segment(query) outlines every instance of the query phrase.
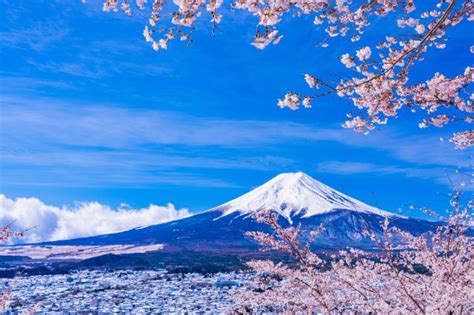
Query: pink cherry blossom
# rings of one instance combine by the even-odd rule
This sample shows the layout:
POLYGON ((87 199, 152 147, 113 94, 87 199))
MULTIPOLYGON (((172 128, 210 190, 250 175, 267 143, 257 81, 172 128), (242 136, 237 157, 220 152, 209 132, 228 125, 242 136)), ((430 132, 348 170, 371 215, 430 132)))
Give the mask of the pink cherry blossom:
POLYGON ((466 130, 468 131, 459 132, 454 134, 450 140, 450 141, 454 143, 456 148, 461 149, 469 147, 474 145, 474 130, 466 130))
POLYGON ((298 108, 300 104, 300 98, 298 94, 292 93, 287 93, 283 99, 278 100, 278 106, 281 108, 287 107, 293 110, 299 109, 298 108))
POLYGON ((341 55, 341 63, 345 65, 347 68, 351 68, 355 66, 354 60, 348 53, 341 55))
POLYGON ((311 98, 309 97, 305 97, 302 102, 302 103, 304 107, 309 109, 310 108, 312 107, 311 102, 311 98))
POLYGON ((314 88, 317 84, 317 79, 312 76, 308 74, 305 74, 305 79, 310 88, 314 88))
POLYGON ((356 54, 357 56, 360 61, 367 61, 371 56, 371 51, 370 47, 365 47, 359 50, 358 50, 356 54))

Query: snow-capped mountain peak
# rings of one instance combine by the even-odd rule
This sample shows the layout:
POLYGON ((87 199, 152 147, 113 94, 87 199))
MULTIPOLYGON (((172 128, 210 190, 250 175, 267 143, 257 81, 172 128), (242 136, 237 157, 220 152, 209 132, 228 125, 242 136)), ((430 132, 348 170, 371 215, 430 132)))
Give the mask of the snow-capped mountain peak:
POLYGON ((273 210, 278 212, 291 222, 291 218, 296 215, 307 217, 342 209, 374 214, 385 217, 391 217, 396 215, 376 208, 348 196, 316 180, 310 176, 302 172, 294 173, 282 173, 262 185, 247 193, 237 198, 208 211, 218 211, 222 212, 221 218, 237 211, 240 215, 249 215, 257 211, 268 210, 273 210))

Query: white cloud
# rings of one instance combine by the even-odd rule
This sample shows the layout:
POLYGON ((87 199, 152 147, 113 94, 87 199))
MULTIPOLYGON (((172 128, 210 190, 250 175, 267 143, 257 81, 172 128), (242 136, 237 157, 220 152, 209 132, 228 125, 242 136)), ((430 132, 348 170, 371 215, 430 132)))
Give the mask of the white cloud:
POLYGON ((47 48, 51 48, 55 44, 64 39, 69 34, 69 29, 57 23, 52 22, 48 22, 36 23, 37 24, 28 28, 16 29, 0 33, 0 39, 4 47, 13 48, 26 48, 31 49, 36 52, 41 52, 47 48))
POLYGON ((397 174, 402 175, 408 178, 415 178, 427 180, 434 180, 439 183, 451 187, 461 185, 459 188, 465 190, 472 190, 473 188, 470 179, 470 168, 450 168, 434 167, 428 168, 412 167, 408 167, 392 165, 381 165, 370 163, 351 161, 325 161, 317 164, 317 172, 342 175, 363 174, 369 174, 392 175, 397 174))
POLYGON ((36 242, 65 239, 103 234, 122 231, 137 227, 162 223, 190 216, 188 209, 177 209, 170 203, 165 206, 150 205, 149 207, 140 209, 132 209, 124 205, 116 209, 96 202, 79 202, 72 206, 55 207, 44 203, 35 197, 10 199, 4 195, 0 194, 0 226, 13 222, 16 229, 24 230, 35 227, 27 232, 21 242, 36 242))

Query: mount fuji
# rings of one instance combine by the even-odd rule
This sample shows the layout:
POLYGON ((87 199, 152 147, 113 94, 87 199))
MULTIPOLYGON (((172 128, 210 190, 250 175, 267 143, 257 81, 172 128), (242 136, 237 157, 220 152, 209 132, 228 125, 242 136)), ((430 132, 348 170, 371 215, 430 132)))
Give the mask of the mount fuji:
POLYGON ((313 243, 313 247, 325 249, 338 249, 346 247, 372 248, 374 243, 363 233, 367 228, 376 233, 381 233, 381 224, 386 218, 390 219, 390 224, 415 234, 420 234, 436 228, 437 223, 405 217, 371 206, 346 195, 328 186, 301 172, 280 174, 264 184, 237 198, 209 210, 177 221, 137 228, 117 233, 76 239, 43 243, 45 245, 105 245, 128 244, 140 245, 163 244, 165 250, 177 251, 182 250, 207 252, 211 251, 239 252, 256 250, 259 246, 244 236, 246 231, 271 231, 268 226, 255 221, 253 216, 260 211, 269 210, 274 211, 280 215, 282 224, 287 225, 301 224, 304 233, 314 230, 321 224, 326 228, 313 243))
POLYGON ((293 217, 308 218, 317 215, 328 213, 335 210, 342 209, 350 210, 355 212, 373 214, 384 217, 395 217, 392 213, 375 208, 337 191, 302 172, 295 173, 283 173, 275 177, 266 183, 243 195, 222 205, 208 211, 212 212, 221 211, 221 217, 237 213, 241 216, 250 216, 259 211, 266 210, 274 210, 291 223, 293 217))

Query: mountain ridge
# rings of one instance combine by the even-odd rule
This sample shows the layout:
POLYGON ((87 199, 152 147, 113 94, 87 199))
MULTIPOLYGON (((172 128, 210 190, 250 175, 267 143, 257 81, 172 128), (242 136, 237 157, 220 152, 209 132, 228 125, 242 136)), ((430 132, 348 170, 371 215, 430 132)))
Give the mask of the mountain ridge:
POLYGON ((292 223, 292 216, 299 216, 306 218, 336 210, 342 209, 366 213, 371 213, 386 217, 402 217, 396 214, 376 208, 351 197, 328 186, 308 175, 302 172, 296 172, 292 173, 281 173, 270 180, 243 195, 214 208, 208 210, 208 212, 219 211, 222 213, 221 217, 237 212, 243 215, 250 215, 262 210, 271 210, 275 211, 292 223))

